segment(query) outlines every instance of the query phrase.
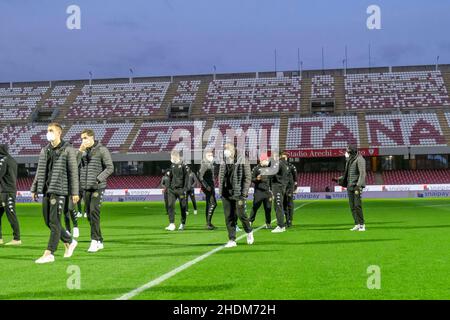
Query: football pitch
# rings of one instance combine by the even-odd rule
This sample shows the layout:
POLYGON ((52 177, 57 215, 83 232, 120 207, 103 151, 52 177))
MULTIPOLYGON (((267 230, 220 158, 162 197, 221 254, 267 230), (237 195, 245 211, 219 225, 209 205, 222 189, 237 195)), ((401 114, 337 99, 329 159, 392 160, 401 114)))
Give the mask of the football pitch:
MULTIPOLYGON (((283 234, 273 234, 267 229, 258 229, 255 233, 255 244, 247 246, 245 237, 238 241, 238 247, 229 249, 220 248, 228 240, 220 201, 213 220, 218 229, 211 231, 205 230, 204 202, 199 201, 199 215, 189 214, 185 231, 168 232, 163 229, 169 224, 161 202, 137 203, 105 203, 102 208, 102 227, 105 249, 95 254, 86 252, 90 242, 88 220, 81 217, 79 245, 72 258, 64 260, 62 243, 55 254, 56 262, 40 266, 33 262, 44 252, 50 232, 44 224, 39 204, 19 204, 17 210, 20 221, 23 245, 19 247, 0 246, 0 299, 116 299, 120 297, 130 299, 254 299, 258 300, 281 299, 450 299, 450 199, 418 199, 366 200, 364 204, 367 232, 349 232, 353 224, 346 200, 297 201, 293 227, 283 234), (378 270, 379 288, 370 289, 375 270, 378 270), (75 269, 81 288, 74 288, 70 285, 75 269)), ((8 242, 12 236, 7 218, 3 217, 3 239, 8 242)), ((258 212, 255 228, 263 224, 263 209, 258 212)))

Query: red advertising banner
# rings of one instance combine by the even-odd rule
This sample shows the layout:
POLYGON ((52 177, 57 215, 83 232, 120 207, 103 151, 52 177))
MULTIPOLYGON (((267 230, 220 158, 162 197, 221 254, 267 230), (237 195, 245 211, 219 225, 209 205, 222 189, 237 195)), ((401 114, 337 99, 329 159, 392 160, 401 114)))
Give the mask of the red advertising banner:
MULTIPOLYGON (((332 157, 344 157, 345 152, 345 148, 341 149, 311 149, 289 150, 285 150, 288 154, 290 158, 317 158, 321 157, 325 158, 332 157)), ((379 155, 379 148, 360 148, 359 151, 364 157, 377 156, 379 155)))

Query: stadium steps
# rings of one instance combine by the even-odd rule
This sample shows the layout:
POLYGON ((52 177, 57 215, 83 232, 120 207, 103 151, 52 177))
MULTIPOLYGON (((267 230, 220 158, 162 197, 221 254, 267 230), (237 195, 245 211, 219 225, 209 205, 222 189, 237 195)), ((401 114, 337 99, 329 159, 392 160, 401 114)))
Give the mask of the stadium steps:
POLYGON ((443 79, 446 86, 447 91, 450 95, 450 72, 442 72, 443 79))
POLYGON ((361 112, 357 112, 358 126, 360 143, 360 147, 363 148, 367 148, 369 147, 368 134, 366 125, 365 114, 361 112))
POLYGON ((191 112, 191 116, 194 117, 199 117, 204 116, 204 113, 202 109, 204 103, 206 99, 208 87, 209 87, 209 84, 212 80, 212 78, 207 77, 209 78, 204 78, 202 79, 197 92, 195 100, 193 103, 191 112))
POLYGON ((134 139, 137 135, 144 121, 145 120, 136 120, 133 127, 124 143, 120 148, 120 153, 128 153, 132 145, 134 139))
POLYGON ((156 112, 152 114, 152 119, 156 118, 167 119, 168 117, 167 110, 175 95, 177 91, 179 83, 179 81, 175 81, 171 83, 170 83, 169 87, 161 104, 161 105, 160 109, 156 112))
POLYGON ((306 78, 306 77, 301 79, 301 86, 300 107, 300 113, 302 116, 306 116, 310 115, 311 111, 311 86, 312 86, 311 82, 311 78, 306 78))
POLYGON ((286 143, 288 127, 288 123, 289 115, 282 115, 280 118, 280 126, 279 139, 279 143, 280 151, 284 150, 286 147, 286 143))
POLYGON ((334 75, 335 83, 335 112, 338 113, 342 113, 346 112, 345 101, 345 81, 344 76, 340 75, 334 75))
MULTIPOLYGON (((50 98, 53 88, 54 87, 49 87, 45 93, 41 96, 41 100, 37 102, 36 106, 35 111, 40 111, 43 106, 45 101, 49 98, 50 98)), ((32 115, 29 116, 32 117, 32 115)))
POLYGON ((447 143, 450 147, 450 130, 449 125, 446 118, 443 110, 441 109, 436 111, 436 114, 444 135, 446 137, 447 143))
POLYGON ((81 90, 84 85, 85 84, 77 83, 74 88, 66 99, 65 103, 59 107, 59 112, 58 116, 53 120, 56 122, 62 123, 66 121, 66 117, 71 107, 75 102, 77 97, 82 94, 81 90))

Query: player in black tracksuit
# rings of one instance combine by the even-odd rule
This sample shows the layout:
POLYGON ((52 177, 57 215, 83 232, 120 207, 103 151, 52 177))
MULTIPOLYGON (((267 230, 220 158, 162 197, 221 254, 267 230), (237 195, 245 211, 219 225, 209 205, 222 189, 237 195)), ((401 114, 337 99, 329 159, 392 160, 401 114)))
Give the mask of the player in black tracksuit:
POLYGON ((198 176, 201 188, 205 195, 206 205, 206 228, 210 230, 216 229, 212 222, 212 217, 217 206, 216 196, 215 196, 214 173, 214 160, 213 153, 210 151, 205 152, 205 157, 204 161, 202 161, 198 176))
POLYGON ((288 163, 282 158, 280 158, 278 154, 274 154, 273 160, 271 168, 275 173, 272 178, 272 191, 274 196, 276 216, 277 220, 277 226, 272 232, 276 233, 285 231, 285 218, 284 214, 283 205, 286 189, 288 185, 290 177, 290 171, 288 163))
POLYGON ((282 159, 288 164, 289 168, 289 180, 286 189, 286 191, 283 203, 284 212, 286 217, 286 226, 291 228, 292 224, 294 211, 294 195, 297 189, 297 170, 294 164, 288 162, 288 156, 286 153, 282 153, 282 159))
POLYGON ((271 176, 269 172, 268 166, 269 162, 267 155, 263 154, 260 157, 260 162, 252 171, 252 181, 254 185, 253 205, 251 214, 249 218, 250 222, 253 224, 255 220, 257 212, 262 204, 265 212, 265 219, 266 229, 272 229, 271 224, 271 215, 273 196, 271 189, 271 176))
POLYGON ((190 171, 189 177, 188 182, 189 180, 189 184, 187 192, 186 203, 186 211, 188 215, 189 213, 189 197, 191 200, 193 205, 194 211, 194 215, 198 214, 197 213, 197 205, 195 195, 195 188, 194 190, 197 180, 197 179, 194 172, 190 171))
POLYGON ((17 179, 17 162, 9 155, 7 146, 2 144, 0 146, 0 244, 3 244, 1 221, 2 217, 5 212, 13 231, 13 240, 6 245, 19 245, 21 244, 19 223, 17 218, 15 205, 17 189, 16 185, 17 179))
POLYGON ((178 230, 184 230, 185 225, 186 221, 186 210, 187 212, 186 203, 186 194, 189 187, 189 180, 190 168, 185 164, 184 164, 178 151, 174 150, 171 154, 171 160, 172 164, 169 171, 168 198, 168 205, 169 221, 170 223, 166 230, 171 231, 175 231, 175 204, 177 200, 179 200, 181 213, 181 223, 178 230))
POLYGON ((163 175, 161 181, 160 186, 163 190, 164 201, 165 205, 166 214, 168 214, 168 195, 169 177, 170 173, 169 170, 164 170, 162 171, 163 175))

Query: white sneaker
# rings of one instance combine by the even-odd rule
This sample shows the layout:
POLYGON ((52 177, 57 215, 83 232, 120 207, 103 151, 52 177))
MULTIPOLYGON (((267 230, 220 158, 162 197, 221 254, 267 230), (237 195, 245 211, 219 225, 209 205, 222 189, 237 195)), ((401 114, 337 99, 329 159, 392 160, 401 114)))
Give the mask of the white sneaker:
POLYGON ((79 236, 79 229, 78 227, 74 227, 73 230, 73 236, 74 238, 78 238, 79 236))
POLYGON ((85 212, 84 214, 84 218, 87 218, 87 213, 85 212))
POLYGON ((237 243, 235 241, 231 240, 229 240, 225 246, 225 248, 229 248, 236 247, 237 245, 237 243))
POLYGON ((53 255, 51 253, 50 255, 44 256, 43 256, 35 261, 35 263, 40 264, 51 263, 55 261, 55 259, 53 255))
POLYGON ((178 229, 179 231, 183 231, 185 229, 185 225, 184 224, 180 224, 178 229))
POLYGON ((236 232, 240 232, 241 230, 236 224, 236 232))
POLYGON ((11 241, 5 244, 5 246, 18 246, 22 244, 21 240, 11 240, 11 241))
POLYGON ((82 218, 83 216, 84 215, 80 212, 77 212, 75 216, 77 217, 75 218, 82 218))
POLYGON ((358 225, 360 224, 356 225, 351 229, 349 230, 352 231, 358 231, 360 229, 360 225, 358 225))
POLYGON ((89 252, 93 253, 98 251, 99 250, 98 245, 98 241, 94 240, 91 240, 91 243, 89 248, 88 251, 89 252))
POLYGON ((64 258, 70 258, 73 254, 74 251, 77 246, 78 242, 76 240, 72 240, 72 242, 66 250, 65 255, 64 253, 64 258))
POLYGON ((250 246, 251 245, 255 242, 254 241, 253 231, 249 233, 247 233, 247 242, 250 246))
POLYGON ((0 239, 0 245, 3 245, 4 243, 3 239, 0 239))
POLYGON ((198 210, 194 210, 194 215, 197 215, 198 212, 196 211, 198 210))
POLYGON ((186 215, 189 215, 189 211, 186 211, 186 215))
POLYGON ((362 232, 366 231, 365 225, 360 225, 360 229, 359 227, 358 231, 362 232))
POLYGON ((98 241, 97 243, 97 247, 99 251, 100 250, 104 249, 104 245, 103 242, 98 241))
POLYGON ((168 231, 173 231, 177 228, 176 227, 174 223, 170 223, 172 224, 168 224, 170 225, 164 229, 168 231))
POLYGON ((278 225, 277 227, 270 232, 275 233, 279 233, 284 232, 286 231, 285 227, 280 228, 278 225))

